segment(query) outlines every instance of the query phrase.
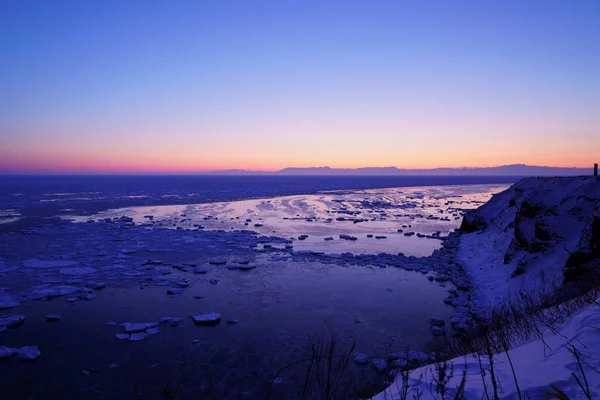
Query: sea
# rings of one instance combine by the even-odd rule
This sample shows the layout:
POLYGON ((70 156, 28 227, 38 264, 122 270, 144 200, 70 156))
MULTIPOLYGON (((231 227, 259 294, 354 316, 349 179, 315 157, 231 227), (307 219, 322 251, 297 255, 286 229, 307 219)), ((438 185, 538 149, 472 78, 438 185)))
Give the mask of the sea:
POLYGON ((516 181, 518 177, 306 176, 100 176, 24 175, 0 177, 0 319, 22 315, 25 321, 0 332, 0 346, 17 349, 34 345, 40 355, 33 361, 20 361, 16 355, 0 360, 0 397, 10 399, 100 398, 289 399, 319 397, 319 377, 306 378, 312 352, 336 337, 336 352, 350 351, 344 379, 351 377, 354 393, 371 394, 383 388, 393 372, 391 364, 379 372, 371 360, 388 360, 390 352, 409 352, 416 359, 430 356, 442 339, 431 334, 429 320, 433 315, 450 321, 456 310, 445 301, 455 290, 436 256, 468 210, 476 208, 516 181), (210 326, 195 323, 193 316, 219 315, 210 326), (146 323, 148 328, 129 336, 126 323, 146 323), (358 352, 370 359, 366 366, 353 361, 358 352), (47 314, 60 314, 60 320, 48 322, 47 314))

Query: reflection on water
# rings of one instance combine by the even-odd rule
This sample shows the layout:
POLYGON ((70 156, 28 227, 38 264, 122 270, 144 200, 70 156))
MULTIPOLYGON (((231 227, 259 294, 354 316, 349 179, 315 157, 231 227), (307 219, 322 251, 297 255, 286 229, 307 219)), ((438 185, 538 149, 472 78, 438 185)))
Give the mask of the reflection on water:
POLYGON ((400 253, 417 256, 428 256, 442 244, 438 237, 443 237, 458 227, 464 211, 485 203, 492 195, 505 189, 506 185, 486 185, 454 186, 378 189, 359 191, 341 191, 318 195, 289 196, 276 198, 190 205, 138 207, 110 210, 89 217, 77 216, 65 216, 80 221, 126 216, 133 218, 134 223, 150 227, 161 227, 187 229, 232 230, 249 229, 265 235, 272 235, 292 239, 295 250, 310 250, 328 253, 400 253), (339 235, 355 236, 357 240, 340 239, 339 235))
POLYGON ((0 209, 0 224, 3 224, 10 223, 18 221, 21 217, 20 213, 16 210, 12 209, 0 209))
MULTIPOLYGON (((286 260, 273 261, 271 256, 264 254, 252 261, 258 268, 247 272, 228 269, 224 266, 211 266, 207 276, 174 271, 163 279, 175 280, 186 279, 190 286, 179 296, 166 296, 167 287, 148 285, 142 279, 139 286, 130 281, 127 288, 112 287, 99 291, 96 300, 71 304, 59 297, 50 301, 29 301, 14 310, 27 315, 26 324, 3 334, 3 346, 37 345, 42 351, 43 357, 33 364, 0 363, 0 381, 7 393, 20 393, 27 397, 43 396, 48 390, 66 397, 80 397, 85 392, 112 398, 124 398, 135 389, 145 398, 159 398, 163 388, 172 379, 194 394, 204 393, 206 399, 236 398, 237 393, 247 392, 251 398, 261 398, 270 380, 282 366, 307 355, 309 338, 322 338, 326 333, 326 320, 341 334, 341 338, 356 341, 358 351, 385 358, 388 351, 427 347, 434 339, 429 332, 428 318, 432 315, 449 316, 453 309, 442 302, 446 293, 419 273, 393 268, 346 266, 286 260), (159 334, 139 342, 117 341, 113 334, 122 332, 122 328, 105 326, 107 321, 134 322, 156 321, 165 316, 185 317, 184 327, 162 326, 159 334), (213 311, 221 312, 223 319, 231 316, 239 320, 239 324, 229 325, 223 321, 216 327, 193 326, 190 315, 213 311), (58 323, 46 323, 44 315, 55 312, 63 317, 58 323), (82 375, 81 369, 91 372, 88 376, 82 375)), ((137 259, 159 259, 169 265, 195 261, 204 249, 194 249, 194 243, 173 251, 152 252, 141 250, 134 254, 137 259)), ((294 370, 282 375, 281 390, 292 391, 301 386, 301 376, 294 370)), ((71 237, 66 233, 62 246, 69 247, 81 233, 73 232, 71 237)), ((352 366, 366 377, 373 373, 371 366, 352 366)), ((101 250, 109 254, 115 244, 108 236, 101 250)), ((169 249, 168 237, 162 234, 158 240, 169 249)), ((177 240, 179 231, 171 231, 172 240, 177 240)), ((125 258, 123 262, 129 264, 135 259, 125 258)), ((146 243, 154 239, 144 234, 146 243)), ((99 240, 93 233, 89 241, 99 240)))

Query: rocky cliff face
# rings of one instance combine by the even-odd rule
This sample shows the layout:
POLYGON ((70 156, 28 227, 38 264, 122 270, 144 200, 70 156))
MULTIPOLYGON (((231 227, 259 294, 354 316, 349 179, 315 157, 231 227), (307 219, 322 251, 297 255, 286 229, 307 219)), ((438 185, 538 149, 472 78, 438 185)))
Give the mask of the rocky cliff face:
POLYGON ((531 293, 537 290, 560 286, 569 282, 585 280, 600 274, 600 180, 593 177, 574 177, 570 178, 531 178, 522 180, 505 191, 494 196, 488 203, 466 215, 460 228, 463 233, 458 254, 460 260, 483 295, 493 303, 505 301, 507 297, 531 293))

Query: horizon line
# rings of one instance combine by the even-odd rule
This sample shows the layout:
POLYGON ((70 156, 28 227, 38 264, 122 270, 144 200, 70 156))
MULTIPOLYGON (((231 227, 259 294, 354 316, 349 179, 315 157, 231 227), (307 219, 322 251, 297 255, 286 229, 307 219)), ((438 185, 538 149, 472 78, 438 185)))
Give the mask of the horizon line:
MULTIPOLYGON (((245 175, 274 175, 288 171, 298 171, 305 170, 309 172, 321 171, 344 172, 351 176, 352 171, 360 172, 366 170, 378 170, 385 171, 396 170, 400 172, 412 172, 419 173, 430 171, 451 171, 462 172, 470 170, 487 170, 500 169, 510 167, 518 167, 530 169, 582 170, 593 170, 593 166, 587 167, 534 165, 524 164, 506 164, 486 167, 465 166, 457 167, 408 168, 402 168, 395 166, 372 167, 372 166, 350 168, 322 166, 300 167, 287 167, 279 169, 263 170, 251 170, 236 168, 210 170, 188 171, 154 171, 150 170, 142 171, 130 171, 126 170, 118 171, 50 171, 46 170, 34 171, 0 171, 0 176, 15 176, 36 175, 40 176, 53 175, 69 175, 73 176, 94 175, 171 175, 175 176, 180 175, 218 175, 221 173, 224 175, 234 175, 237 173, 245 175)), ((379 174, 375 173, 371 176, 385 175, 390 176, 395 176, 388 174, 379 174)), ((367 176, 364 173, 356 175, 367 176)), ((327 175, 322 172, 321 176, 327 175)))

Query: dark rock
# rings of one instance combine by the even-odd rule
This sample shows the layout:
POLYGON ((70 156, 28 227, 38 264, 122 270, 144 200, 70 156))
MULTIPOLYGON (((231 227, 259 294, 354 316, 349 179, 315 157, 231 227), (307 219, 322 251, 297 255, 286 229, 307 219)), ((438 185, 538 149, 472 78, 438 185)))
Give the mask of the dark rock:
POLYGON ((480 217, 468 214, 464 216, 460 226, 459 231, 466 233, 470 233, 478 231, 485 228, 486 225, 480 217))

